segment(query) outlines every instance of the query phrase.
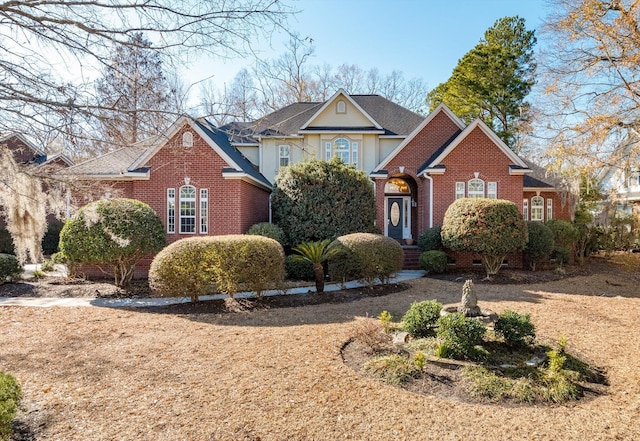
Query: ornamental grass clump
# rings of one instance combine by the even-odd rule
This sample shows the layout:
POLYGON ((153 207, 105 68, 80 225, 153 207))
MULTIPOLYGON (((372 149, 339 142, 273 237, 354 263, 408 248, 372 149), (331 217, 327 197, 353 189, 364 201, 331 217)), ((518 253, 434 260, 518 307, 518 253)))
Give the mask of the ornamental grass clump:
POLYGON ((241 235, 227 235, 190 238, 175 242, 157 254, 152 263, 149 276, 149 283, 152 290, 163 296, 189 296, 194 303, 200 296, 217 292, 227 293, 231 298, 241 290, 256 292, 259 297, 264 290, 275 286, 282 281, 284 274, 284 252, 282 247, 276 240, 261 236, 241 235))
POLYGON ((402 268, 404 258, 402 248, 399 243, 392 238, 377 234, 367 233, 354 233, 337 238, 330 246, 337 249, 336 255, 329 260, 329 274, 331 279, 343 281, 350 280, 365 280, 371 287, 377 279, 384 283, 388 283, 392 275, 402 268))

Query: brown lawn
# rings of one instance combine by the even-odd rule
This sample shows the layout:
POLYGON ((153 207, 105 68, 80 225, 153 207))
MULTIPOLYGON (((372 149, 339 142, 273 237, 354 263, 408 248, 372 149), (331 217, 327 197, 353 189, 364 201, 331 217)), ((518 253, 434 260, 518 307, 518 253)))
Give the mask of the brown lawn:
POLYGON ((414 301, 435 298, 444 303, 458 302, 463 283, 425 278, 410 283, 407 290, 347 302, 224 313, 182 309, 182 315, 170 309, 159 311, 123 310, 93 307, 59 308, 0 307, 0 369, 16 376, 25 391, 16 439, 55 440, 333 440, 640 440, 640 273, 632 267, 600 265, 588 274, 539 284, 476 284, 480 305, 500 312, 507 308, 531 314, 539 336, 553 339, 563 333, 569 341, 568 349, 580 353, 606 371, 610 384, 605 395, 565 405, 532 407, 471 404, 433 396, 417 395, 357 374, 342 362, 340 348, 349 338, 354 323, 359 317, 376 316, 385 309, 399 316, 414 301))

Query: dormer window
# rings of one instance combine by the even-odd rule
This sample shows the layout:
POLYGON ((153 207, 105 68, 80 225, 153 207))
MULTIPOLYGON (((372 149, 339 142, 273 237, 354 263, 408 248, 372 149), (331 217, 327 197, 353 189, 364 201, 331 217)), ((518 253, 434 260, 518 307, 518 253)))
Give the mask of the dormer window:
POLYGON ((182 143, 183 147, 193 147, 193 133, 189 131, 188 131, 183 134, 182 139, 182 143))
POLYGON ((346 105, 345 101, 341 100, 339 100, 336 104, 336 113, 341 114, 342 114, 346 113, 346 105))

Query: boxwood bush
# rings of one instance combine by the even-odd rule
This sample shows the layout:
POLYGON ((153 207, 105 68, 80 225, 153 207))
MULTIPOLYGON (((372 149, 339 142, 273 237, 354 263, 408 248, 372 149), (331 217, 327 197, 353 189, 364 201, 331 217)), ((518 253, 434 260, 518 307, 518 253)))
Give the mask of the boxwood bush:
POLYGON ((18 278, 23 271, 23 269, 15 255, 9 254, 0 253, 0 285, 8 281, 12 281, 18 278))
POLYGON ((436 323, 439 319, 442 308, 441 304, 435 300, 430 300, 428 301, 414 302, 404 316, 402 320, 404 325, 404 329, 412 336, 418 338, 426 337, 434 335, 434 331, 436 323))
POLYGON ((455 251, 472 252, 480 254, 487 273, 487 278, 497 274, 506 255, 512 253, 521 251, 525 248, 528 238, 526 224, 516 205, 512 201, 484 198, 464 198, 454 201, 448 208, 443 219, 442 234, 443 245, 455 251))
POLYGON ((554 249, 554 238, 552 230, 542 222, 530 221, 526 223, 529 235, 527 244, 525 248, 525 252, 529 260, 529 265, 534 272, 536 268, 536 264, 550 257, 554 249))
POLYGON ((440 274, 445 272, 447 268, 448 260, 447 254, 444 251, 432 250, 421 253, 419 260, 419 264, 421 268, 425 270, 429 274, 440 274))
POLYGON ((73 217, 66 222, 60 234, 60 250, 71 263, 83 263, 112 266, 115 283, 118 287, 126 287, 132 279, 135 264, 144 257, 160 250, 166 245, 165 230, 161 220, 149 205, 133 199, 118 198, 99 200, 86 205, 75 213, 73 217))
POLYGON ((337 238, 330 246, 338 248, 338 252, 329 261, 329 275, 332 280, 344 281, 349 280, 363 280, 372 286, 376 279, 387 284, 391 276, 402 268, 404 258, 402 248, 398 242, 391 238, 381 235, 369 233, 354 233, 337 238))
POLYGON ((285 236, 283 230, 277 225, 266 222, 256 224, 252 225, 246 232, 247 235, 255 235, 267 237, 275 240, 282 245, 286 244, 285 243, 285 236))
POLYGON ((276 285, 284 278, 284 252, 282 247, 277 241, 263 236, 241 235, 225 235, 187 238, 173 243, 157 254, 152 263, 149 275, 149 283, 152 290, 162 296, 189 296, 194 303, 200 296, 217 292, 225 292, 231 297, 241 290, 252 291, 260 295, 263 291, 276 285))
POLYGON ((287 279, 296 280, 305 280, 307 281, 314 280, 314 274, 313 265, 311 262, 305 261, 300 260, 291 255, 290 255, 285 258, 285 271, 287 279))
POLYGON ((18 409, 18 406, 22 397, 22 391, 16 379, 11 375, 0 372, 0 440, 9 440, 12 433, 12 424, 18 409))
POLYGON ((438 355, 446 357, 459 359, 464 358, 472 358, 474 354, 474 348, 482 343, 486 330, 485 326, 482 322, 466 317, 463 314, 455 313, 438 318, 436 335, 441 341, 438 355))
POLYGON ((535 328, 530 319, 530 314, 526 314, 522 315, 510 310, 505 310, 499 317, 494 326, 496 335, 501 336, 509 346, 518 347, 522 347, 533 343, 535 339, 535 328))
POLYGON ((443 248, 442 240, 441 236, 442 226, 434 226, 436 227, 429 228, 423 231, 420 235, 417 241, 417 245, 423 252, 435 250, 442 250, 443 248))

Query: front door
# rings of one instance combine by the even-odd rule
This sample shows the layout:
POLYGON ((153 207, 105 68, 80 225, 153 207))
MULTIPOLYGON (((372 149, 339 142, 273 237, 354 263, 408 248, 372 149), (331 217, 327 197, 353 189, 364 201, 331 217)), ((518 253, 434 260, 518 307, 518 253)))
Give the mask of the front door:
POLYGON ((387 200, 387 235, 392 238, 401 241, 403 238, 403 220, 404 218, 403 197, 389 197, 387 200))

